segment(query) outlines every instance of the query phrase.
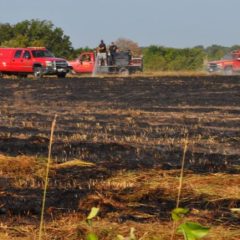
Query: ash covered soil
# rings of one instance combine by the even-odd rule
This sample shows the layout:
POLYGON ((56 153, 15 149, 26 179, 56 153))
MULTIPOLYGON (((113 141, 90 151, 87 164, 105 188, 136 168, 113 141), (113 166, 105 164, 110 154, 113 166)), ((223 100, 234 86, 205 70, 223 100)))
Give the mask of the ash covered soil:
MULTIPOLYGON (((47 157, 51 124, 55 114, 57 116, 52 153, 54 168, 50 173, 46 213, 49 218, 57 217, 62 214, 77 213, 84 215, 94 206, 100 206, 103 218, 111 217, 112 221, 121 222, 129 220, 141 222, 169 221, 170 212, 176 204, 177 180, 183 154, 184 142, 188 141, 185 168, 186 177, 194 183, 196 175, 206 180, 212 175, 218 183, 227 176, 223 183, 236 185, 240 184, 239 170, 240 156, 240 77, 220 76, 186 77, 141 77, 123 78, 119 77, 50 79, 35 80, 27 79, 0 79, 0 155, 13 159, 22 157, 42 161, 47 157), (86 166, 72 165, 63 165, 77 159, 90 164, 86 166), (146 186, 146 180, 150 185, 152 180, 156 185, 146 186), (172 182, 168 187, 167 181, 172 182), (165 182, 164 186, 159 183, 165 182)), ((10 221, 18 216, 37 220, 41 209, 41 199, 44 179, 41 174, 36 175, 35 169, 28 168, 27 172, 19 178, 17 171, 11 174, 11 163, 9 169, 0 171, 0 217, 10 221)), ((209 212, 208 220, 216 224, 221 223, 235 227, 240 223, 239 218, 231 215, 229 208, 238 208, 240 204, 240 191, 236 188, 236 197, 219 197, 209 196, 203 191, 194 192, 194 186, 186 185, 182 200, 183 206, 209 212)))

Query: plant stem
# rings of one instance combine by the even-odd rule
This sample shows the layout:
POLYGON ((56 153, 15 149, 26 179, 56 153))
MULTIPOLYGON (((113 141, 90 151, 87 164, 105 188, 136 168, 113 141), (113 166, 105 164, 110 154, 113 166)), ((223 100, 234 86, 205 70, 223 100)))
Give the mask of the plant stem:
POLYGON ((179 182, 178 193, 176 207, 177 209, 179 206, 180 200, 182 188, 183 182, 183 177, 184 171, 185 161, 187 149, 188 143, 188 134, 184 140, 184 148, 182 161, 181 165, 181 169, 179 182))
POLYGON ((46 172, 44 188, 42 203, 41 214, 40 224, 39 233, 39 238, 37 239, 41 240, 42 238, 43 227, 44 219, 44 214, 46 199, 47 188, 48 186, 49 173, 51 162, 51 154, 52 150, 53 136, 56 123, 57 114, 56 116, 55 114, 53 121, 52 120, 51 131, 49 143, 48 158, 46 170, 46 172))
MULTIPOLYGON (((184 144, 183 155, 181 165, 180 177, 179 182, 178 193, 177 197, 176 208, 178 208, 179 207, 181 194, 183 182, 183 178, 185 162, 186 154, 189 141, 188 139, 188 135, 186 135, 186 137, 184 139, 184 144)), ((174 238, 175 233, 176 229, 176 221, 174 221, 173 224, 171 238, 171 240, 175 239, 174 238)))

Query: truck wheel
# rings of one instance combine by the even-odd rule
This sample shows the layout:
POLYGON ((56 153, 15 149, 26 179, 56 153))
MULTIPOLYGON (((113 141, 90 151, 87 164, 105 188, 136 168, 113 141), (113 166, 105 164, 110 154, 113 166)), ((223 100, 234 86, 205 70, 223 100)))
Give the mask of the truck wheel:
POLYGON ((41 78, 43 74, 43 70, 42 67, 38 66, 39 67, 34 67, 34 76, 36 79, 40 79, 41 78))
POLYGON ((129 70, 126 68, 120 68, 119 70, 119 74, 121 74, 123 76, 128 76, 129 74, 129 70))
POLYGON ((229 66, 225 68, 224 71, 224 75, 230 76, 233 75, 233 70, 231 66, 229 66))
POLYGON ((66 77, 66 73, 59 73, 56 75, 60 78, 65 78, 66 77))

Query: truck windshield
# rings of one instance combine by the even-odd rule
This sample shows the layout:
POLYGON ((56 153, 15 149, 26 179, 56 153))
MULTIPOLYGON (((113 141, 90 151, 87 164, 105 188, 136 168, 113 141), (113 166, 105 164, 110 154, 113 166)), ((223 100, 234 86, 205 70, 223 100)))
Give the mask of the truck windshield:
POLYGON ((54 56, 50 51, 46 50, 32 50, 32 55, 36 58, 52 57, 54 57, 54 56))
POLYGON ((235 57, 232 56, 232 54, 227 54, 223 56, 222 59, 223 60, 231 60, 235 57))

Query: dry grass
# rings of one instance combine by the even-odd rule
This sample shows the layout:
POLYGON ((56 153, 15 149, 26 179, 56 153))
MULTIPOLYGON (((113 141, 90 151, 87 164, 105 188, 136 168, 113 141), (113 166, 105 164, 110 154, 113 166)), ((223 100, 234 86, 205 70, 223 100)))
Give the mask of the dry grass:
POLYGON ((134 73, 128 76, 124 76, 120 74, 100 74, 92 75, 91 73, 89 74, 68 74, 67 77, 70 78, 76 78, 76 76, 79 77, 84 78, 88 77, 101 78, 113 78, 111 77, 117 78, 121 77, 125 78, 140 77, 170 77, 168 76, 175 77, 182 77, 205 76, 209 76, 209 73, 205 71, 142 71, 144 72, 140 72, 134 73))
MULTIPOLYGON (((112 221, 102 220, 100 219, 95 221, 93 226, 96 233, 99 237, 99 239, 108 240, 117 240, 116 236, 120 234, 124 236, 128 236, 130 231, 130 227, 134 227, 136 235, 138 240, 169 240, 169 230, 171 227, 171 223, 162 223, 158 222, 152 223, 138 223, 130 221, 121 224, 113 223, 112 221)), ((69 239, 74 240, 84 240, 87 232, 91 231, 82 218, 77 215, 71 215, 73 216, 63 217, 56 221, 52 221, 46 225, 46 230, 47 234, 43 235, 45 240, 52 240, 56 239, 61 240, 69 239)), ((36 229, 32 226, 24 227, 26 226, 10 227, 5 226, 1 225, 0 228, 1 233, 0 234, 1 240, 33 240, 37 239, 37 233, 36 229)), ((203 239, 210 240, 239 240, 240 230, 228 228, 220 226, 212 227, 208 236, 203 239)), ((176 235, 176 240, 184 240, 180 235, 176 235)))
MULTIPOLYGON (((113 176, 105 180, 92 181, 88 187, 96 193, 86 198, 90 205, 98 202, 98 204, 111 206, 118 209, 119 213, 116 212, 108 213, 104 216, 100 216, 94 223, 94 230, 101 239, 111 240, 116 239, 116 234, 127 236, 130 230, 130 226, 136 228, 136 234, 139 239, 156 239, 169 240, 170 234, 171 222, 165 221, 151 221, 151 219, 155 219, 154 215, 141 212, 137 212, 133 209, 145 206, 140 200, 147 198, 151 201, 146 206, 154 203, 159 197, 168 200, 177 198, 177 191, 179 183, 179 170, 168 170, 153 169, 149 170, 118 172, 113 176), (114 220, 119 217, 118 213, 131 214, 140 219, 149 219, 151 222, 138 223, 134 221, 127 221, 120 224, 114 220)), ((194 174, 190 171, 185 171, 185 174, 182 191, 182 202, 194 200, 194 201, 204 194, 205 198, 210 202, 222 199, 234 199, 238 200, 240 198, 238 185, 240 180, 239 176, 223 173, 203 175, 194 174)), ((84 221, 84 215, 72 213, 46 222, 45 229, 46 234, 43 234, 43 239, 49 240, 56 239, 84 239, 85 234, 90 230, 84 221)), ((10 176, 15 175, 16 180, 20 173, 22 180, 24 175, 28 181, 36 176, 34 174, 30 175, 38 165, 36 158, 25 156, 12 157, 0 155, 0 167, 1 171, 10 176), (11 163, 11 168, 8 167, 11 163)), ((212 214, 210 211, 203 211, 199 209, 194 209, 188 218, 188 220, 199 222, 212 227, 210 233, 206 240, 237 240, 240 232, 235 227, 217 226, 211 226, 211 221, 209 222, 206 217, 210 219, 212 214)), ((38 232, 35 224, 24 224, 10 225, 2 222, 0 226, 0 237, 4 240, 28 240, 37 239, 38 232)), ((93 164, 77 159, 65 163, 52 166, 57 171, 67 169, 74 167, 98 167, 93 164)), ((175 239, 181 239, 178 235, 175 239)))
POLYGON ((54 170, 55 169, 74 167, 92 167, 96 165, 90 162, 85 161, 78 159, 74 159, 63 163, 58 164, 54 164, 51 166, 54 170))
POLYGON ((15 157, 8 156, 1 154, 0 155, 0 167, 2 174, 8 174, 11 176, 13 176, 15 174, 19 174, 31 173, 34 169, 36 165, 36 158, 22 155, 15 157))
MULTIPOLYGON (((115 176, 106 180, 94 183, 94 187, 98 190, 115 190, 122 191, 130 187, 135 189, 134 194, 126 196, 128 198, 132 198, 131 201, 136 201, 142 197, 142 196, 152 192, 156 192, 161 189, 162 191, 162 196, 167 196, 174 199, 177 195, 177 191, 179 182, 179 172, 175 170, 163 171, 165 170, 148 170, 148 171, 119 173, 115 176)), ((192 173, 191 171, 185 171, 185 174, 183 184, 183 196, 186 201, 186 198, 197 197, 203 195, 207 196, 210 201, 220 199, 240 199, 240 190, 239 186, 240 180, 240 175, 235 175, 222 173, 201 175, 192 173)))
POLYGON ((231 174, 218 173, 214 174, 199 176, 194 176, 189 178, 189 181, 191 189, 197 194, 205 194, 209 196, 209 198, 216 199, 240 199, 240 186, 239 188, 240 180, 240 175, 232 174, 231 174))
POLYGON ((17 157, 8 156, 1 154, 0 155, 0 176, 4 176, 4 177, 9 179, 9 183, 16 187, 23 187, 26 185, 33 186, 31 187, 36 187, 35 182, 36 179, 42 179, 45 175, 45 169, 46 159, 44 158, 38 158, 30 156, 23 155, 15 156, 17 157))

